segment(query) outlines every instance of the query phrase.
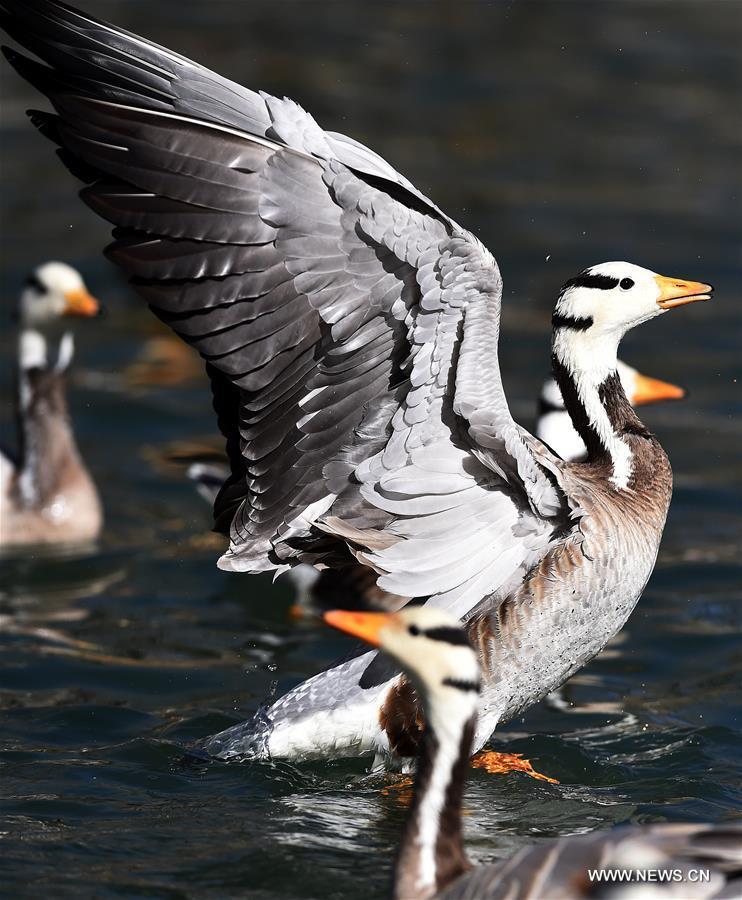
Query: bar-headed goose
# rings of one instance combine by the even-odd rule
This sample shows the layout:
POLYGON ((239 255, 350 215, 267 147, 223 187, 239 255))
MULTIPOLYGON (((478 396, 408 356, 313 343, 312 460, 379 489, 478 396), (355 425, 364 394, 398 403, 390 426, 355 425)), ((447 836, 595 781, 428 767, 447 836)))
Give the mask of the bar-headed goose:
MULTIPOLYGON (((708 285, 666 277, 623 261, 593 266, 563 285, 553 317, 554 375, 589 456, 583 464, 566 463, 512 420, 497 363, 502 282, 497 263, 487 249, 374 152, 345 136, 324 130, 295 103, 241 87, 164 48, 52 0, 3 0, 1 24, 47 66, 6 50, 16 69, 51 99, 56 115, 33 113, 34 124, 63 147, 62 156, 87 182, 83 200, 117 227, 107 255, 123 267, 152 308, 206 359, 218 422, 226 438, 231 471, 215 502, 216 527, 231 538, 219 566, 234 572, 279 572, 301 562, 336 568, 363 566, 372 570, 379 588, 400 598, 415 598, 463 619, 483 658, 484 682, 475 748, 481 746, 499 722, 548 694, 600 651, 630 615, 654 566, 671 494, 671 469, 659 442, 640 422, 626 399, 616 369, 617 346, 625 331, 679 306, 710 298, 708 285)), ((260 715, 205 742, 208 751, 228 759, 269 755, 294 758, 378 753, 387 758, 415 754, 422 716, 407 679, 372 651, 331 669, 292 690, 260 715)))
POLYGON ((620 828, 552 841, 522 849, 510 859, 473 868, 467 858, 462 835, 462 798, 476 726, 481 678, 479 659, 462 627, 446 612, 428 607, 407 607, 395 614, 332 611, 325 614, 326 622, 382 649, 399 665, 421 698, 426 724, 420 747, 414 793, 394 869, 393 894, 399 900, 427 900, 434 897, 464 900, 578 900, 582 898, 643 898, 664 897, 703 898, 740 896, 742 892, 742 825, 675 824, 620 828), (611 880, 614 873, 624 871, 627 882, 611 880), (652 881, 645 881, 648 870, 654 870, 652 881))
MULTIPOLYGON (((584 443, 573 425, 555 378, 550 378, 543 384, 538 403, 538 417, 536 427, 536 436, 562 457, 566 461, 576 461, 584 459, 587 451, 584 443)), ((673 399, 681 399, 687 394, 683 388, 642 374, 619 359, 616 368, 624 393, 631 404, 636 407, 673 399)))
POLYGON ((66 373, 74 355, 74 340, 70 327, 70 316, 95 316, 99 310, 98 302, 89 294, 79 273, 66 263, 48 262, 32 271, 20 296, 17 389, 18 452, 16 461, 0 453, 0 548, 28 544, 61 544, 90 541, 98 535, 102 522, 101 506, 95 486, 79 454, 67 408, 66 395, 66 373))

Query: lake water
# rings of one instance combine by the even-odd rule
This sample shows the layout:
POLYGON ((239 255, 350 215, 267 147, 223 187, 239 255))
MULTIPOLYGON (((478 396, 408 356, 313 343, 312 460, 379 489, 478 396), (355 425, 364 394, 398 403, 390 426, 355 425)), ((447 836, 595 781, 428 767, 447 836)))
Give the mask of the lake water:
MULTIPOLYGON (((687 401, 646 410, 643 419, 662 439, 675 470, 675 494, 656 571, 629 625, 607 650, 552 699, 500 730, 491 746, 522 753, 561 784, 473 771, 466 795, 466 837, 476 860, 497 858, 530 841, 633 821, 730 820, 739 815, 741 534, 740 439, 740 199, 742 3, 736 2, 381 2, 90 0, 86 8, 258 88, 297 99, 323 124, 371 144, 494 251, 505 279, 501 367, 518 420, 531 425, 536 392, 548 365, 549 311, 559 283, 588 264, 625 258, 667 274, 715 283, 715 301, 678 311, 629 335, 622 356, 646 372, 689 388, 687 401)), ((316 624, 290 621, 291 592, 282 582, 218 573, 207 508, 162 454, 170 443, 214 435, 210 398, 203 380, 141 363, 163 331, 100 254, 109 230, 77 201, 76 186, 22 115, 39 99, 4 66, 2 73, 2 330, 0 346, 3 400, 9 399, 14 350, 11 314, 18 285, 32 264, 55 257, 78 266, 110 315, 79 328, 77 373, 70 397, 80 445, 102 492, 108 522, 99 549, 61 558, 32 555, 0 562, 0 883, 7 896, 338 898, 383 896, 405 808, 398 792, 364 776, 363 763, 181 767, 181 744, 234 722, 347 651, 346 639, 316 624)))

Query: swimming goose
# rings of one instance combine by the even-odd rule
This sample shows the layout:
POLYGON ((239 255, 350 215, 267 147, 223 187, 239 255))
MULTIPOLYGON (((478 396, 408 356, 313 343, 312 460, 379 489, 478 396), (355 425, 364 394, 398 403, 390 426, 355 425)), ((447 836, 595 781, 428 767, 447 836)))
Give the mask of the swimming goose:
POLYGON ((66 373, 74 355, 74 339, 70 329, 69 316, 95 316, 99 310, 98 302, 89 294, 79 273, 66 263, 48 262, 35 269, 29 277, 20 297, 17 388, 18 458, 15 462, 0 452, 0 547, 34 544, 57 544, 89 541, 98 536, 102 523, 101 506, 95 486, 79 454, 67 409, 66 394, 66 373))
MULTIPOLYGON (((474 749, 480 748, 498 724, 546 695, 596 655, 627 620, 653 569, 671 495, 671 471, 665 453, 628 404, 616 370, 618 343, 628 329, 681 306, 710 298, 710 285, 663 276, 624 261, 590 267, 564 285, 555 303, 552 349, 554 375, 588 455, 584 463, 566 463, 512 419, 500 378, 498 348, 502 280, 496 261, 486 248, 373 151, 345 136, 324 130, 298 104, 239 86, 174 53, 52 0, 2 0, 0 24, 48 65, 5 50, 15 68, 51 100, 56 113, 31 113, 41 132, 61 145, 60 156, 86 183, 84 201, 116 226, 107 255, 125 270, 154 311, 205 358, 220 428, 225 436, 232 471, 215 501, 215 526, 230 536, 219 567, 234 572, 279 572, 303 562, 334 568, 367 567, 380 589, 404 602, 409 597, 462 618, 483 659, 484 681, 474 749)), ((368 754, 390 764, 415 756, 423 713, 406 677, 369 651, 307 680, 249 721, 204 741, 205 751, 226 759, 265 757, 303 758, 368 754)))
MULTIPOLYGON (((587 451, 584 443, 573 425, 557 383, 553 377, 544 382, 539 398, 536 436, 566 461, 575 461, 584 459, 587 451)), ((616 368, 624 393, 632 406, 646 405, 666 400, 681 399, 687 394, 683 388, 642 374, 619 359, 616 368)))
POLYGON ((324 614, 328 623, 382 649, 402 668, 421 698, 426 724, 420 748, 413 798, 395 863, 393 895, 401 900, 426 900, 433 897, 478 900, 577 900, 581 898, 663 897, 704 898, 742 895, 742 825, 665 824, 642 827, 624 827, 551 841, 522 849, 510 859, 472 868, 465 850, 462 833, 462 799, 476 723, 481 676, 479 660, 464 631, 447 612, 427 607, 408 607, 394 614, 333 611, 324 614), (634 884, 591 879, 590 870, 630 870, 634 884), (654 869, 656 877, 653 882, 636 882, 641 873, 654 869))

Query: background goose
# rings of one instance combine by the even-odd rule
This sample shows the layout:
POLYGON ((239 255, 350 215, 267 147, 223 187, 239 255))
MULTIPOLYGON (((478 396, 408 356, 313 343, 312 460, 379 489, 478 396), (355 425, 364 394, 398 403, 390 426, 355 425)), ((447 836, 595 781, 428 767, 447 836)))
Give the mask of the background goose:
POLYGON ((74 354, 74 340, 69 323, 70 316, 94 317, 99 311, 98 301, 89 294, 79 273, 63 262, 48 262, 33 270, 18 301, 20 322, 16 403, 18 428, 16 461, 0 453, 0 546, 28 544, 81 542, 95 539, 102 526, 102 511, 96 488, 79 454, 67 408, 66 393, 66 373, 74 354))
POLYGON ((466 632, 444 611, 423 607, 409 607, 394 614, 333 611, 324 616, 330 624, 386 651, 403 670, 421 696, 426 718, 412 802, 395 865, 393 895, 401 900, 426 900, 433 897, 479 900, 577 900, 581 898, 641 898, 662 897, 703 898, 740 896, 742 889, 742 826, 675 824, 623 828, 562 839, 523 849, 508 860, 472 868, 464 848, 461 815, 463 791, 476 723, 481 676, 478 655, 469 644, 466 632), (682 880, 627 884, 590 880, 590 869, 660 870, 677 872, 682 880), (708 873, 708 879, 697 877, 699 868, 708 873))
MULTIPOLYGON (((496 725, 550 692, 598 652, 629 616, 653 568, 671 494, 671 473, 665 453, 628 405, 616 369, 616 350, 624 332, 677 306, 709 298, 709 285, 668 278, 624 261, 595 265, 564 285, 553 316, 554 375, 588 454, 586 463, 567 464, 512 420, 503 390, 497 353, 502 282, 496 262, 484 246, 371 150, 342 135, 325 131, 298 105, 241 87, 163 48, 50 0, 3 0, 2 23, 10 35, 46 61, 47 67, 7 50, 14 67, 52 100, 57 115, 33 113, 33 122, 62 148, 62 158, 88 183, 81 195, 90 206, 118 227, 108 255, 125 269, 154 310, 205 357, 220 427, 225 435, 232 473, 215 502, 216 525, 231 537, 219 566, 237 572, 281 571, 302 561, 332 567, 367 566, 388 594, 421 599, 464 619, 482 655, 485 681, 475 746, 481 746, 496 725)), ((408 681, 371 652, 306 681, 254 720, 206 741, 207 750, 228 758, 269 755, 295 758, 377 752, 391 757, 415 754, 422 712, 408 681)))
MULTIPOLYGON (((567 461, 583 460, 587 451, 584 443, 573 424, 558 385, 554 378, 550 378, 544 383, 539 397, 536 436, 567 461)), ((624 393, 631 404, 635 407, 672 399, 682 399, 686 393, 683 388, 642 374, 619 359, 616 367, 624 393)))

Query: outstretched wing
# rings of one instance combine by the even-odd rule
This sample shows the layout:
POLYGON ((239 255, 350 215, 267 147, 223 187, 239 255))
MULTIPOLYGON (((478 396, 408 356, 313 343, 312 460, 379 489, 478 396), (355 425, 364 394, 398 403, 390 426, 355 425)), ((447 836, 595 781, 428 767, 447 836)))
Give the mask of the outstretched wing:
POLYGON ((51 100, 57 115, 32 114, 36 127, 59 144, 61 158, 87 183, 82 199, 116 226, 108 255, 124 269, 157 314, 203 355, 211 378, 216 411, 233 468, 215 504, 216 523, 230 532, 230 549, 220 562, 225 568, 254 571, 322 557, 330 536, 347 542, 357 557, 380 573, 379 585, 402 596, 428 596, 462 614, 538 560, 564 525, 565 502, 553 476, 532 454, 529 437, 511 420, 496 361, 502 281, 489 252, 373 152, 343 136, 325 132, 295 103, 244 89, 165 49, 50 0, 0 0, 2 23, 10 35, 48 64, 43 66, 8 50, 11 63, 51 100))

